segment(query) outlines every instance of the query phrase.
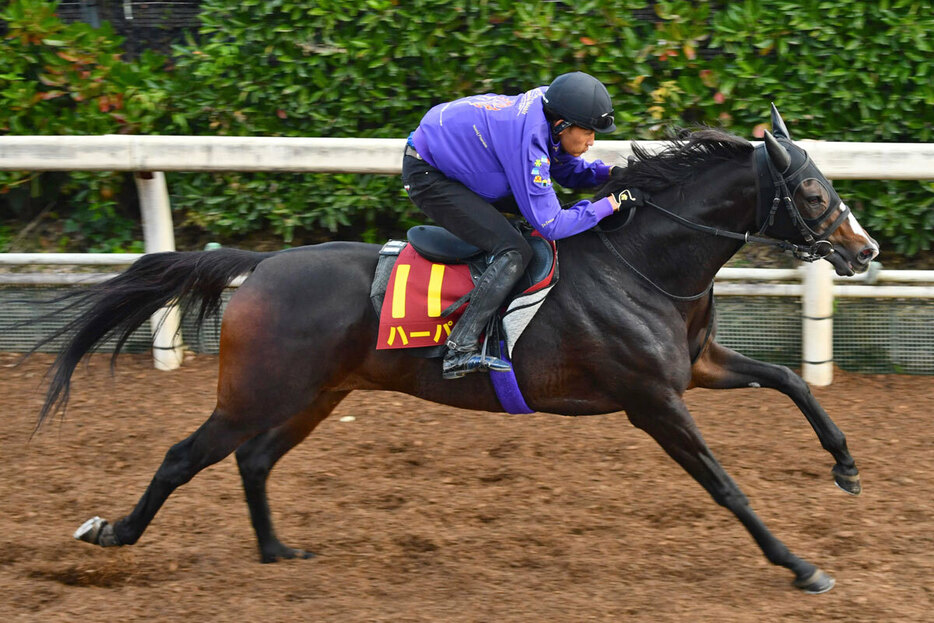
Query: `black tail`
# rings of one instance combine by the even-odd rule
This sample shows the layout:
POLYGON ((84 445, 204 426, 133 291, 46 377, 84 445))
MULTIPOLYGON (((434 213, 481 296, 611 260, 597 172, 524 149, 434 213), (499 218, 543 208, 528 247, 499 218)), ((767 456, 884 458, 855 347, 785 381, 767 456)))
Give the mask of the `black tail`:
POLYGON ((65 310, 77 310, 76 318, 37 345, 33 350, 62 336, 67 340, 50 370, 52 377, 43 406, 38 417, 37 430, 49 414, 65 407, 68 401, 72 373, 81 359, 103 341, 113 336, 117 337, 112 363, 131 334, 161 308, 176 300, 180 302, 183 314, 200 302, 198 314, 198 325, 220 308, 222 292, 234 278, 249 271, 276 253, 262 253, 233 249, 221 249, 205 252, 167 252, 145 255, 119 276, 57 300, 72 300, 65 310))

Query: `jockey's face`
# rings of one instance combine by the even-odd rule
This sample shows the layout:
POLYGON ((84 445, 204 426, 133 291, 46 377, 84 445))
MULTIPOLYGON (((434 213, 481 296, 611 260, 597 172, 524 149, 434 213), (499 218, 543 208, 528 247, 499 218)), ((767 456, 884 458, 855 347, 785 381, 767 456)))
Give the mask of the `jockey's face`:
POLYGON ((595 134, 594 130, 587 129, 576 125, 572 125, 562 131, 559 135, 561 146, 565 152, 575 157, 579 157, 589 149, 594 143, 595 134))

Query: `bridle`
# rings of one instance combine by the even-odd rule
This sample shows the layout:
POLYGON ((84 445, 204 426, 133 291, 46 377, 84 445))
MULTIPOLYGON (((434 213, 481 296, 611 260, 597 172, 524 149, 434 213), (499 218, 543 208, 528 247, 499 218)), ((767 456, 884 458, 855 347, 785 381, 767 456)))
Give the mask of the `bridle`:
MULTIPOLYGON (((754 171, 758 186, 757 221, 758 231, 754 234, 748 231, 743 233, 720 229, 692 221, 661 206, 646 198, 643 204, 652 208, 670 220, 690 229, 714 236, 775 247, 791 253, 795 258, 805 262, 813 262, 828 257, 836 251, 828 239, 849 215, 849 208, 841 202, 835 192, 831 192, 827 209, 817 218, 810 219, 803 217, 792 201, 791 184, 797 190, 801 183, 809 179, 821 180, 812 174, 819 174, 817 168, 805 151, 796 148, 804 157, 803 162, 790 173, 779 172, 773 163, 764 143, 754 147, 754 171), (841 207, 839 214, 823 232, 815 231, 841 207), (803 238, 805 244, 797 244, 787 239, 794 235, 795 231, 803 238)), ((598 225, 593 228, 603 243, 614 256, 656 289, 670 298, 681 301, 692 301, 703 297, 713 287, 713 280, 702 292, 688 296, 675 295, 660 287, 625 259, 605 234, 617 231, 630 223, 637 209, 632 207, 623 223, 611 229, 603 229, 598 225)))
MULTIPOLYGON (((760 228, 758 233, 771 237, 750 241, 773 245, 791 252, 797 260, 812 262, 825 258, 834 253, 834 247, 828 239, 849 216, 850 210, 832 190, 828 190, 829 199, 828 206, 821 215, 812 219, 805 218, 794 205, 790 186, 797 190, 805 181, 813 179, 824 186, 818 177, 819 171, 805 151, 795 148, 804 158, 800 165, 789 173, 779 172, 767 152, 766 143, 757 146, 754 151, 754 168, 759 189, 758 194, 757 219, 760 228), (822 233, 816 230, 832 216, 839 207, 840 213, 822 233), (795 234, 799 234, 806 243, 802 245, 792 243, 787 239, 795 234), (784 205, 784 212, 778 209, 784 205)), ((794 145, 780 137, 778 141, 794 145)))

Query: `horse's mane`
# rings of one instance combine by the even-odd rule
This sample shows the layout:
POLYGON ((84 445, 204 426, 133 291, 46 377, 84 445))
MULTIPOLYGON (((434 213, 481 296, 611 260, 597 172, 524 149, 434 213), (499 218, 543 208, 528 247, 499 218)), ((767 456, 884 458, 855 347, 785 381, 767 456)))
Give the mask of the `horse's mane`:
POLYGON ((747 156, 754 148, 749 141, 718 129, 705 128, 695 130, 680 130, 671 138, 668 146, 656 155, 635 144, 632 145, 633 155, 630 164, 597 191, 597 197, 602 197, 624 186, 632 186, 650 193, 686 183, 713 162, 735 160, 740 156, 747 156))

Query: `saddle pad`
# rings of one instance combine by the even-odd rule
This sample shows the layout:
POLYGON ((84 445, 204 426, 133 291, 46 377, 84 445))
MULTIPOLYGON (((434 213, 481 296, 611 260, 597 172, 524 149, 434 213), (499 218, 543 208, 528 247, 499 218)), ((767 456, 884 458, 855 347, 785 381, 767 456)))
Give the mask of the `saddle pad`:
POLYGON ((469 267, 463 264, 452 265, 431 262, 419 255, 412 245, 406 245, 397 258, 390 277, 381 311, 377 350, 437 346, 445 343, 456 320, 463 314, 464 306, 445 317, 440 314, 474 287, 469 267))
POLYGON ((553 274, 521 294, 511 301, 502 316, 502 324, 506 338, 505 345, 507 354, 511 357, 516 343, 541 306, 554 285, 555 281, 553 274))

